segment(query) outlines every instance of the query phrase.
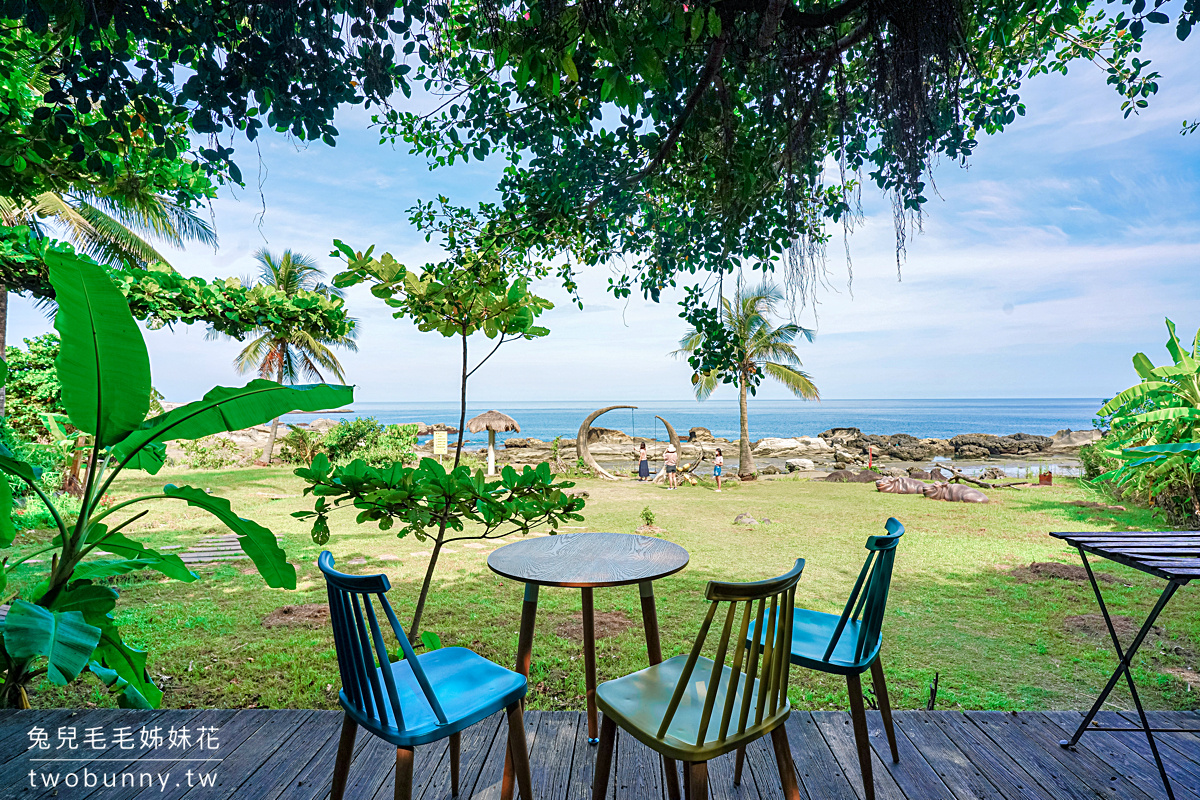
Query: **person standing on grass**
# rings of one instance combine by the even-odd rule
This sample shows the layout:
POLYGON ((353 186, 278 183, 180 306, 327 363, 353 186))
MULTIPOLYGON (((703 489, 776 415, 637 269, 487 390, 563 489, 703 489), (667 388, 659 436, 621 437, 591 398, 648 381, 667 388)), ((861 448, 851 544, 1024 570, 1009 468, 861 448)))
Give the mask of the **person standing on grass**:
POLYGON ((723 465, 723 457, 721 449, 717 449, 714 461, 714 466, 713 473, 717 486, 716 491, 720 492, 721 490, 723 465))
POLYGON ((639 481, 646 481, 649 477, 649 465, 646 445, 643 441, 640 446, 639 458, 638 475, 639 481))
POLYGON ((677 474, 678 454, 674 445, 672 444, 667 447, 664 457, 665 469, 669 485, 667 489, 673 489, 677 488, 677 474))

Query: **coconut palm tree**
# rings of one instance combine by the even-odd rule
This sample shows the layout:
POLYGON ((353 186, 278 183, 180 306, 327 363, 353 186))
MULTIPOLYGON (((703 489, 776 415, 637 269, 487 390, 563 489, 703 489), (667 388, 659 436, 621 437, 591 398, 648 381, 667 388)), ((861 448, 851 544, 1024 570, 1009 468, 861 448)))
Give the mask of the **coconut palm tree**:
MULTIPOLYGON (((195 212, 164 196, 146 193, 136 181, 127 181, 107 196, 89 192, 67 193, 45 192, 24 202, 0 195, 0 224, 11 227, 26 226, 40 236, 62 235, 80 251, 106 266, 130 266, 146 268, 156 264, 172 269, 168 261, 148 240, 158 240, 180 248, 189 240, 216 248, 218 238, 209 224, 195 212)), ((0 354, 4 353, 7 325, 7 291, 0 285, 0 354)), ((3 414, 4 393, 0 386, 0 414, 3 414)))
MULTIPOLYGON (((747 404, 749 391, 765 377, 775 379, 798 397, 819 401, 819 392, 809 375, 799 369, 802 365, 792 345, 799 336, 811 341, 815 333, 792 322, 773 327, 771 318, 784 300, 782 292, 771 282, 765 281, 759 285, 738 290, 733 299, 721 297, 723 327, 737 347, 740 359, 722 369, 693 375, 694 392, 698 400, 706 400, 728 375, 733 377, 739 391, 740 415, 739 476, 754 476, 755 467, 750 447, 747 404)), ((679 349, 672 354, 686 357, 700 348, 704 341, 703 333, 693 328, 681 340, 679 349)))
MULTIPOLYGON (((257 372, 261 377, 281 383, 295 383, 300 376, 325 382, 321 369, 325 370, 341 382, 345 381, 343 368, 331 347, 338 347, 357 352, 354 325, 346 336, 332 339, 301 329, 260 329, 254 339, 247 344, 234 360, 239 373, 257 372)), ((324 273, 311 256, 286 250, 278 257, 264 247, 254 254, 260 268, 257 279, 250 279, 250 283, 274 287, 291 296, 307 291, 327 296, 343 297, 342 291, 323 282, 324 273)), ((264 453, 264 461, 270 464, 279 423, 277 418, 273 421, 264 453)), ((210 330, 207 338, 219 338, 224 335, 210 330)))

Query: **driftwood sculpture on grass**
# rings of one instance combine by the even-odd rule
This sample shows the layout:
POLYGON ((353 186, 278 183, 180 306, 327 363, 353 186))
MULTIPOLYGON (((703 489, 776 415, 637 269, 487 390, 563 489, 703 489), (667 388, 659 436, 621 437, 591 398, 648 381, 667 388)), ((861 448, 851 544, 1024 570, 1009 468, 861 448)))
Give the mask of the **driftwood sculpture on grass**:
POLYGON ((616 409, 636 409, 636 406, 626 405, 614 405, 597 410, 588 416, 580 426, 576 441, 577 456, 593 474, 605 479, 615 481, 623 479, 612 474, 600 467, 591 454, 588 442, 588 437, 591 425, 599 416, 616 409))

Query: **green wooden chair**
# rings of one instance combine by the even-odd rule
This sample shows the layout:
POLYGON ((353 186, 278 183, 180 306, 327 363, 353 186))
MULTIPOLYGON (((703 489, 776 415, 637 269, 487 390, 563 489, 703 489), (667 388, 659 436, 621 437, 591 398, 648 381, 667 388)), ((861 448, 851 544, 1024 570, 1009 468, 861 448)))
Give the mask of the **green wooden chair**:
MULTIPOLYGON (((819 671, 846 676, 857 750, 866 800, 874 800, 875 796, 869 736, 867 727, 860 675, 869 668, 893 761, 899 761, 889 699, 880 655, 882 626, 890 584, 896 547, 904 531, 903 525, 893 517, 885 523, 886 535, 869 537, 865 545, 868 555, 843 611, 838 615, 797 608, 792 611, 790 660, 792 664, 819 671)), ((744 750, 739 749, 734 782, 740 781, 744 750)), ((761 625, 751 630, 748 637, 755 639, 753 630, 761 630, 761 625)), ((772 633, 769 629, 765 637, 770 640, 772 633)))
POLYGON ((749 583, 709 582, 705 598, 712 602, 689 655, 675 657, 635 673, 600 685, 595 693, 603 718, 594 775, 593 800, 606 800, 617 726, 663 756, 684 762, 684 791, 686 800, 708 800, 707 762, 767 734, 771 734, 785 798, 796 800, 800 797, 784 724, 791 710, 787 697, 788 657, 795 589, 805 564, 801 558, 788 573, 768 580, 749 583), (700 656, 721 603, 728 603, 714 660, 700 656), (725 664, 739 608, 741 612, 731 665, 725 664), (763 641, 748 636, 752 623, 760 630, 768 619, 763 641))

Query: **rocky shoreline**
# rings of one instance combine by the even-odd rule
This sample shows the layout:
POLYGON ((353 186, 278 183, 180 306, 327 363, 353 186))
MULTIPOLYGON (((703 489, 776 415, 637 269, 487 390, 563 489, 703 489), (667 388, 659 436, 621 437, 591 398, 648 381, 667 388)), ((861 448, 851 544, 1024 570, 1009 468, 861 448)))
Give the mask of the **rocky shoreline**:
MULTIPOLYGON (((978 433, 964 434, 947 439, 919 438, 904 433, 888 435, 865 434, 856 427, 833 428, 814 436, 762 438, 752 442, 752 454, 762 471, 828 471, 884 464, 926 464, 937 461, 997 463, 1054 459, 1074 459, 1081 447, 1101 438, 1099 430, 1061 431, 1050 437, 1023 433, 1000 435, 978 433)), ((589 434, 589 450, 598 461, 609 463, 636 462, 640 445, 646 443, 652 459, 660 460, 666 443, 645 437, 633 437, 618 429, 591 427, 589 434)), ((693 427, 680 441, 681 457, 685 464, 702 457, 710 464, 717 448, 721 448, 730 472, 737 463, 738 440, 716 437, 707 428, 693 427)), ((519 465, 554 460, 556 442, 529 437, 508 438, 497 454, 498 462, 519 465)), ((269 424, 223 435, 233 440, 249 459, 264 448, 269 431, 269 424)), ((563 463, 573 464, 576 458, 576 439, 566 437, 557 439, 557 456, 563 463)), ((458 430, 451 424, 419 425, 419 436, 426 437, 436 430, 446 430, 452 441, 458 430)), ((337 424, 335 419, 322 419, 298 426, 322 433, 337 424)), ((431 455, 432 443, 428 439, 416 448, 419 455, 431 455)), ((281 426, 280 435, 286 434, 286 427, 281 426)), ((475 441, 468 449, 477 450, 475 441)))
MULTIPOLYGON (((856 428, 833 428, 818 435, 787 438, 766 437, 752 442, 752 453, 757 462, 783 461, 790 472, 863 466, 885 462, 922 463, 937 460, 974 461, 1052 458, 1077 455, 1079 448, 1100 438, 1100 432, 1093 430, 1076 431, 1064 430, 1050 436, 1019 433, 1008 435, 973 433, 956 436, 949 439, 919 438, 906 434, 881 435, 867 434, 856 428)), ((646 443, 652 456, 659 457, 666 442, 631 436, 617 429, 591 428, 589 435, 589 450, 599 461, 637 459, 640 444, 646 443)), ((682 460, 689 461, 701 456, 710 461, 717 447, 723 450, 727 464, 737 460, 737 441, 713 436, 707 428, 697 427, 690 430, 687 439, 680 439, 682 460)), ((534 463, 552 458, 554 443, 532 438, 511 438, 506 441, 501 460, 511 463, 534 463)), ((574 459, 576 440, 563 438, 558 440, 559 457, 565 460, 574 459)))

